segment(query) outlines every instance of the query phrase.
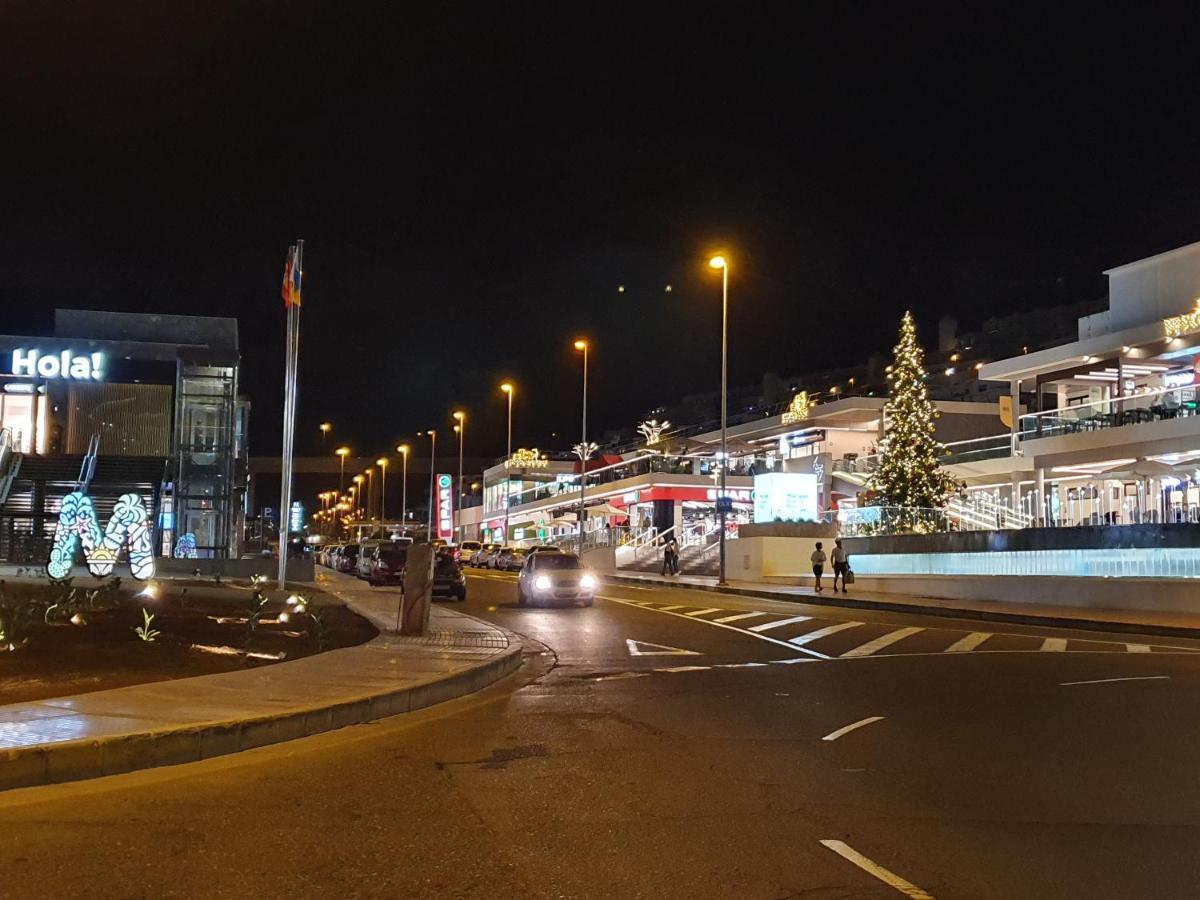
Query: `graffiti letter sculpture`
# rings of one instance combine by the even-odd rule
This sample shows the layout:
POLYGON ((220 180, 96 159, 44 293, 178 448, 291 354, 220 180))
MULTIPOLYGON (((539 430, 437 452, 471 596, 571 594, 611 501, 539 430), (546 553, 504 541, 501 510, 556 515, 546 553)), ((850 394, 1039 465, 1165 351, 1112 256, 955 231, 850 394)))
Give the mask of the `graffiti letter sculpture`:
POLYGON ((193 532, 189 532, 180 536, 174 549, 174 558, 198 558, 198 552, 196 538, 193 532))
POLYGON ((105 530, 101 533, 93 502, 87 494, 76 491, 64 497, 46 572, 53 579, 64 579, 70 575, 77 549, 81 545, 90 573, 97 577, 106 577, 113 572, 123 545, 127 548, 130 568, 134 579, 145 580, 154 576, 153 539, 148 512, 138 494, 128 493, 119 498, 105 530))

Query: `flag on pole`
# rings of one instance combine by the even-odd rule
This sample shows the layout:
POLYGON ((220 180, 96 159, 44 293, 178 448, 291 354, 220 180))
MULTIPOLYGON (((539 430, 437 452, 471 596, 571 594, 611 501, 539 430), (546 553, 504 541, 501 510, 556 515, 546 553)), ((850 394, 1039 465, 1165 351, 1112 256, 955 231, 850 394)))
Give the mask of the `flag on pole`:
POLYGON ((284 301, 286 306, 301 306, 301 289, 302 271, 301 267, 297 262, 297 247, 293 244, 288 250, 281 288, 281 297, 284 301))
POLYGON ((302 262, 296 247, 293 247, 292 260, 290 268, 291 279, 290 300, 290 304, 299 307, 301 302, 302 262))

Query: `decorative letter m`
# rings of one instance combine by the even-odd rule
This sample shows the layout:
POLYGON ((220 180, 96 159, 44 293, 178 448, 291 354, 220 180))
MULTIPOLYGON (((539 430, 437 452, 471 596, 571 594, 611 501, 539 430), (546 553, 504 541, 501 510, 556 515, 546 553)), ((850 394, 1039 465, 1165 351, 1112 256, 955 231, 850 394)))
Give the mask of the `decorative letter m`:
POLYGON ((130 492, 119 497, 105 530, 101 532, 93 502, 86 493, 75 491, 65 497, 61 507, 47 570, 49 577, 56 580, 66 579, 70 574, 80 544, 89 570, 95 577, 105 577, 112 574, 123 546, 127 548, 130 570, 135 579, 144 580, 154 576, 153 536, 148 513, 139 495, 130 492))

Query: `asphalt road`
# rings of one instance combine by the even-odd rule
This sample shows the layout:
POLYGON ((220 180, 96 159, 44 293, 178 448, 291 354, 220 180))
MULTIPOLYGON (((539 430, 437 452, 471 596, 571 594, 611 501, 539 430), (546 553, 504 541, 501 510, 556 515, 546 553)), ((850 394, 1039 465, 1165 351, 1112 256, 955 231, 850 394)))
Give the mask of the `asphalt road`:
POLYGON ((608 586, 594 608, 518 609, 511 576, 473 575, 466 610, 528 637, 524 670, 482 693, 423 712, 204 763, 0 795, 0 897, 866 898, 903 896, 949 898, 1168 898, 1200 895, 1200 788, 1196 777, 1200 714, 1200 644, 1181 640, 976 623, 720 596, 705 592, 608 586))

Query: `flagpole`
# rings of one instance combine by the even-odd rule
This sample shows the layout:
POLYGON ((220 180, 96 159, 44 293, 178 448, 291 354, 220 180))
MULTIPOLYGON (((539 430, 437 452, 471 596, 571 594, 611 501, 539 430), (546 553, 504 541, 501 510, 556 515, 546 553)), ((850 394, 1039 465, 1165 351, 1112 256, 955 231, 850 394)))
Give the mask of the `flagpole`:
MULTIPOLYGON (((300 305, 289 298, 287 305, 287 330, 285 342, 285 374, 283 430, 283 453, 281 463, 281 505, 280 509, 278 587, 281 591, 286 589, 286 573, 290 524, 296 400, 297 394, 300 305)), ((298 240, 292 254, 293 284, 300 281, 302 270, 303 240, 298 240)))

